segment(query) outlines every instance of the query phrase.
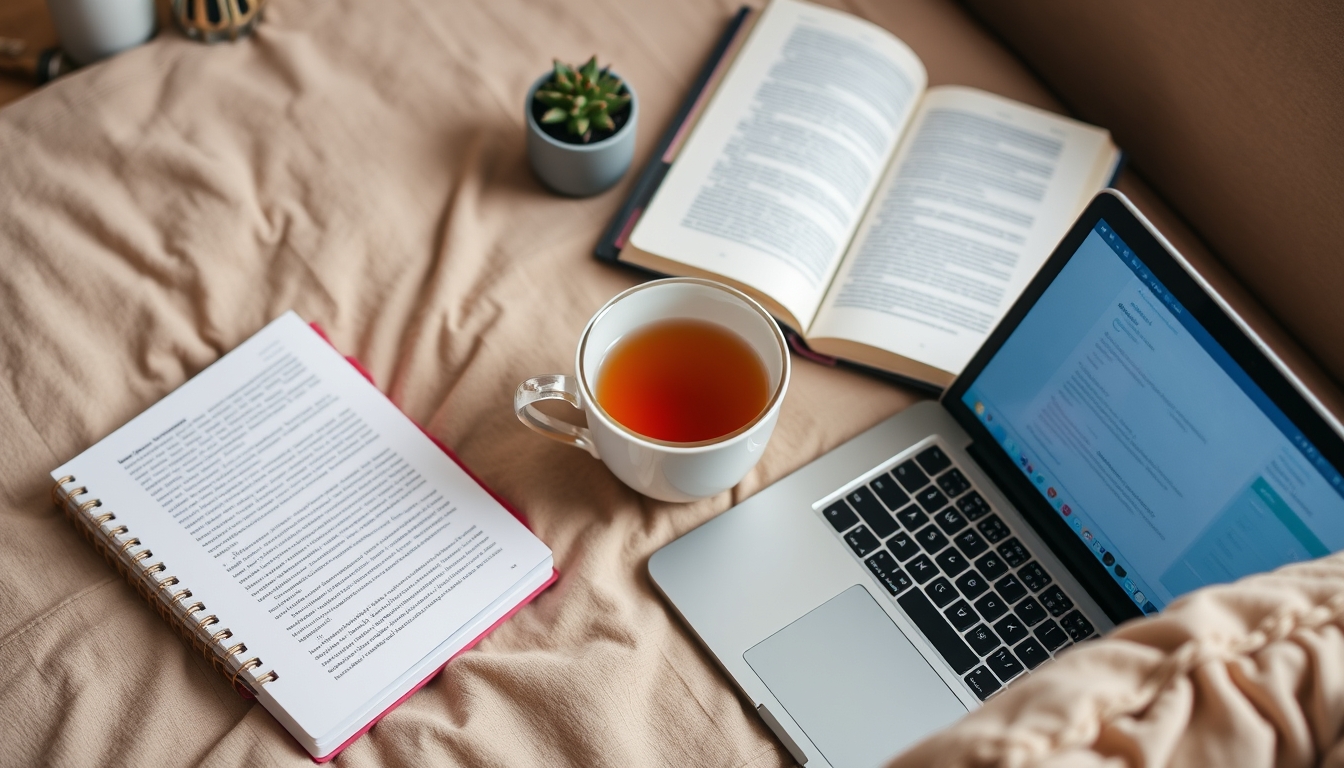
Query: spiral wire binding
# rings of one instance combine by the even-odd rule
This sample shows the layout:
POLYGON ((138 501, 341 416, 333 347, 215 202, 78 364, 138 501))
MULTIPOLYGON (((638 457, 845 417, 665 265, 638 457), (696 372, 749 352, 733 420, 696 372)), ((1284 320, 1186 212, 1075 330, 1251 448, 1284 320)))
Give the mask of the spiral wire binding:
POLYGON ((96 497, 77 502, 76 497, 88 495, 88 489, 83 486, 73 487, 76 481, 74 475, 66 475, 56 482, 51 491, 52 501, 72 518, 83 533, 104 556, 185 640, 229 680, 232 685, 254 696, 259 687, 278 679, 278 674, 272 670, 259 675, 245 674, 264 666, 259 657, 242 658, 248 647, 242 642, 225 643, 233 638, 232 630, 217 627, 219 620, 215 614, 195 615, 207 609, 200 601, 187 603, 192 591, 181 586, 177 577, 165 573, 166 567, 162 561, 142 564, 153 557, 152 550, 142 546, 139 539, 129 535, 127 525, 106 526, 117 518, 114 512, 96 512, 103 504, 96 497), (134 547, 143 547, 133 553, 134 547))

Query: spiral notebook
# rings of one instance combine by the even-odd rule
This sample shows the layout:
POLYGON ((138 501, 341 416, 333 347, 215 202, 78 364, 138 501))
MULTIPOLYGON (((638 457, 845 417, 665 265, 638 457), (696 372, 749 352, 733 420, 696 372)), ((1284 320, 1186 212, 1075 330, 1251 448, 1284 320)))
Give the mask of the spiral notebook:
POLYGON ((318 762, 329 760, 461 653, 556 579, 551 552, 510 509, 399 410, 315 330, 290 311, 137 417, 54 472, 53 499, 129 581, 239 691, 260 701, 318 762))

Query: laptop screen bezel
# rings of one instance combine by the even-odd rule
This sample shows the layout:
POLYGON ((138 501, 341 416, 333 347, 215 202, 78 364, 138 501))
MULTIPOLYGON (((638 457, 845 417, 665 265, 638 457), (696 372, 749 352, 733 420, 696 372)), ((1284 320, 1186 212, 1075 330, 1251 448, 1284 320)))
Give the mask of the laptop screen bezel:
POLYGON ((957 379, 945 391, 940 402, 972 438, 970 453, 1111 619, 1117 623, 1143 614, 1102 564, 1007 455, 961 398, 1055 279, 1102 218, 1197 321, 1337 469, 1344 469, 1344 440, 1258 346, 1116 195, 1108 190, 1095 197, 957 379))

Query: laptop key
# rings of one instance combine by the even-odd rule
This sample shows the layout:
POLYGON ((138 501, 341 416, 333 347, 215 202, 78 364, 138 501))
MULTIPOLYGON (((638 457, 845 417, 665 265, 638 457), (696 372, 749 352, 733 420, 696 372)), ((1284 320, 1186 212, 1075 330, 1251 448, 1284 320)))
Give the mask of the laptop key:
POLYGON ((919 529, 929 522, 929 518, 917 505, 911 504, 896 513, 896 517, 907 530, 913 532, 919 529))
POLYGON ((996 515, 992 515, 977 524, 977 527, 991 545, 1011 536, 1010 530, 996 515))
POLYGON ((959 469, 954 468, 936 478, 936 483, 941 490, 949 497, 954 498, 960 495, 969 489, 972 486, 959 469))
POLYGON ((929 483, 928 477, 916 464, 912 459, 898 466, 891 471, 892 475, 906 491, 913 493, 929 483))
POLYGON ((1080 611, 1075 610, 1062 618, 1059 622, 1065 631, 1074 642, 1082 641, 1094 633, 1094 628, 1080 611))
POLYGON ((953 540, 968 558, 974 558, 978 556, 988 549, 989 545, 978 532, 973 529, 968 529, 957 535, 953 540))
POLYGON ((905 532, 899 532, 886 541, 886 546, 898 560, 903 561, 907 560, 920 552, 919 547, 913 539, 905 532))
POLYGON ((846 501, 858 512, 860 516, 878 538, 886 538, 899 529, 896 522, 868 488, 860 487, 846 495, 846 501))
POLYGON ((955 583, 963 595, 969 600, 973 600, 981 595, 988 589, 988 584, 984 578, 979 575, 976 571, 972 570, 957 579, 955 583))
POLYGON ((1068 640, 1067 635, 1054 620, 1047 620, 1045 623, 1035 629, 1033 633, 1046 649, 1052 652, 1065 644, 1068 640))
POLYGON ((1025 548, 1015 537, 997 546, 997 550, 1003 557, 1005 561, 1010 567, 1015 568, 1030 559, 1030 554, 1025 548))
POLYGON ((909 502, 909 497, 889 474, 884 474, 870 481, 869 485, 889 510, 897 510, 909 502))
POLYGON ((869 569, 880 578, 883 573, 889 572, 898 568, 898 564, 888 551, 883 550, 879 550, 873 556, 866 559, 865 562, 869 569))
POLYGON ((1013 645, 1028 637, 1029 632, 1024 623, 1010 612, 1009 614, 995 624, 994 629, 1006 644, 1013 645))
POLYGON ((946 578, 940 577, 930 583, 924 589, 931 600, 937 607, 941 608, 945 607, 958 597, 957 592, 946 578))
POLYGON ((906 569, 918 584, 923 584, 927 582, 939 574, 936 568, 926 555, 921 555, 916 558, 906 563, 906 569))
POLYGON ((887 539, 887 549, 890 549, 892 554, 896 555, 896 560, 904 562, 908 560, 915 555, 919 554, 919 547, 906 531, 901 531, 893 537, 887 539))
POLYGON ((935 561, 943 572, 949 576, 956 576, 970 567, 969 562, 963 557, 959 551, 949 546, 935 557, 935 561))
POLYGON ((898 567, 896 562, 886 550, 880 550, 864 562, 869 569, 893 597, 913 585, 911 579, 898 567))
POLYGON ((987 502, 985 502, 978 492, 972 491, 972 492, 960 498, 956 502, 956 506, 969 521, 973 522, 983 517, 992 511, 987 502))
POLYGON ((945 495, 937 488, 933 486, 928 486, 914 495, 915 499, 926 512, 932 514, 947 505, 948 501, 945 495))
POLYGON ((1006 683, 1024 671, 1024 667, 1008 648, 1002 647, 987 657, 986 662, 989 667, 1000 680, 1006 683))
POLYGON ((920 590, 910 590, 897 598, 897 602, 912 621, 957 674, 964 674, 978 663, 978 658, 952 628, 936 608, 920 590))
POLYGON ((934 525, 929 525, 917 532, 914 537, 926 551, 931 554, 936 553, 948 545, 948 540, 934 525))
POLYGON ((995 582, 994 586, 1003 599, 1010 605, 1017 602, 1020 599, 1028 594, 1027 590, 1015 575, 1010 574, 995 582))
POLYGON ((1015 654, 1025 665, 1029 670, 1033 670, 1050 658, 1048 653, 1042 645, 1034 638, 1028 638, 1014 648, 1015 654))
POLYGON ((991 580, 996 579, 1008 571, 1008 567, 997 553, 993 552, 992 551, 975 561, 975 565, 986 578, 991 580))
POLYGON ((1017 615, 1028 627, 1036 625, 1047 618, 1047 612, 1036 599, 1030 597, 1017 605, 1014 610, 1017 615))
POLYGON ((1023 582, 1033 593, 1038 592, 1044 588, 1052 581, 1052 577, 1036 562, 1033 561, 1023 566, 1018 570, 1018 576, 1023 582))
POLYGON ((898 568, 879 578, 884 587, 888 590, 891 595, 897 595, 914 585, 908 574, 898 568))
POLYGON ((1003 687, 985 666, 981 666, 965 676, 964 680, 969 688, 974 692, 979 699, 983 701, 1003 687))
POLYGON ((858 522, 858 518, 852 510, 847 506, 843 500, 838 500, 823 510, 823 515, 838 533, 842 533, 858 522))
POLYGON ((844 536, 845 541, 860 558, 864 558, 879 547, 880 543, 874 535, 866 528, 861 525, 844 536))
POLYGON ((976 609, 985 617, 985 620, 991 622, 996 620, 1007 612, 1008 608, 1001 598, 991 591, 975 602, 976 609))
POLYGON ((965 600, 959 600, 943 612, 947 619, 959 632, 967 630, 976 623, 979 619, 975 612, 965 600))
POLYGON ((978 655, 983 656, 987 654, 999 645, 999 639, 989 627, 984 624, 979 624, 964 636, 970 646, 978 655))
POLYGON ((1047 589, 1039 595, 1040 602, 1052 617, 1059 617, 1073 608, 1073 604, 1058 585, 1047 589))
POLYGON ((965 528, 968 524, 964 517, 953 507, 950 506, 943 509, 933 516, 934 520, 944 532, 950 536, 965 528))
POLYGON ((915 457, 921 467, 930 475, 936 475, 951 465, 951 461, 945 454, 940 447, 935 445, 923 451, 915 457))

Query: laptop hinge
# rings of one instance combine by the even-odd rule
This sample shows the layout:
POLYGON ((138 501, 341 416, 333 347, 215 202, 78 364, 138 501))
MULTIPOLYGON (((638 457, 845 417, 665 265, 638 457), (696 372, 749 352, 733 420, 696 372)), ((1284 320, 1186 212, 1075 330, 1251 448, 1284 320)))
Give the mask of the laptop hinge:
POLYGON ((764 704, 760 704, 757 709, 758 713, 771 730, 790 753, 799 766, 807 764, 807 757, 775 717, 764 704))

